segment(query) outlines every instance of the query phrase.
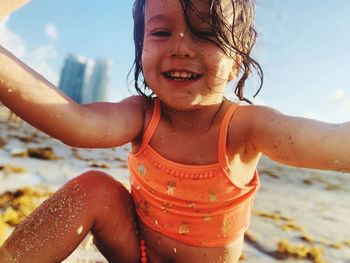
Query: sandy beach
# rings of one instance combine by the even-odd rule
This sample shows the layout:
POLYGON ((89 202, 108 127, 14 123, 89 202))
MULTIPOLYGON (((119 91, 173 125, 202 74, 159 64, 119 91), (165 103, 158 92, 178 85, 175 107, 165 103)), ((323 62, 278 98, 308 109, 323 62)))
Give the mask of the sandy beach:
MULTIPOLYGON (((258 167, 261 184, 261 188, 255 199, 254 208, 250 227, 246 234, 246 240, 241 262, 254 263, 287 262, 309 262, 350 263, 350 174, 346 174, 324 171, 301 169, 283 166, 263 157, 258 167)), ((2 202, 5 193, 15 200, 19 190, 29 186, 36 191, 38 185, 43 196, 36 200, 42 200, 69 180, 88 170, 97 169, 108 173, 126 184, 129 176, 126 161, 129 150, 129 145, 110 149, 78 149, 69 147, 58 141, 51 138, 23 122, 8 121, 8 111, 2 106, 0 112, 0 244, 13 229, 14 219, 9 220, 10 212, 16 216, 16 207, 10 201, 2 202)), ((88 236, 75 252, 63 262, 107 262, 91 243, 91 236, 88 236)), ((28 190, 22 191, 21 195, 28 194, 28 190)))

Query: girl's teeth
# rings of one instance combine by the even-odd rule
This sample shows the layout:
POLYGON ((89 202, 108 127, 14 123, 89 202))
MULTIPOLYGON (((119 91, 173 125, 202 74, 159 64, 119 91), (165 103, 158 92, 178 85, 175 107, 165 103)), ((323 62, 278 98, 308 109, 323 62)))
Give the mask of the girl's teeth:
MULTIPOLYGON (((181 72, 181 77, 184 78, 188 77, 188 74, 184 72, 182 74, 181 72)), ((189 73, 189 75, 190 75, 190 74, 189 73)))
POLYGON ((188 78, 197 77, 197 74, 195 74, 184 72, 171 72, 170 71, 169 76, 176 78, 188 78))
POLYGON ((169 71, 166 75, 174 80, 180 81, 194 79, 198 77, 198 74, 196 74, 188 72, 172 71, 170 73, 169 71))

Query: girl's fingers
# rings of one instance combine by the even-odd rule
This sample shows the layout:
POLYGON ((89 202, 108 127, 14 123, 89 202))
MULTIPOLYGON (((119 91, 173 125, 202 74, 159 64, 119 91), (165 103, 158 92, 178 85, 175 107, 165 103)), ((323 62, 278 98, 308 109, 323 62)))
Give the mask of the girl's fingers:
POLYGON ((2 20, 8 15, 17 9, 18 9, 29 2, 31 0, 0 0, 0 21, 2 20))

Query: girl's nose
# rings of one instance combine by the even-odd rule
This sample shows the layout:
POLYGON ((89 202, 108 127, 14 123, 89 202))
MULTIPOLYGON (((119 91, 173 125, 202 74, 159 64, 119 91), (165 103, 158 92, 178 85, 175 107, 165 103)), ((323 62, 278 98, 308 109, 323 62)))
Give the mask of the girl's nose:
POLYGON ((190 34, 185 32, 181 32, 177 35, 174 38, 174 42, 173 47, 171 47, 169 51, 169 55, 172 57, 191 58, 195 57, 195 45, 192 40, 190 34))

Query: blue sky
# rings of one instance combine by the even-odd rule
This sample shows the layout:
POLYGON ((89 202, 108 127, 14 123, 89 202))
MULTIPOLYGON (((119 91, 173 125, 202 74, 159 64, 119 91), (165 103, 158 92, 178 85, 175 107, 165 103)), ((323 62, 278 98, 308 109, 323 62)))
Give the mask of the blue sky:
MULTIPOLYGON (((256 26, 260 36, 254 51, 255 57, 263 68, 265 75, 264 87, 254 103, 268 105, 287 114, 310 117, 331 122, 341 122, 350 120, 350 38, 348 33, 350 24, 350 0, 258 0, 256 26)), ((116 101, 129 95, 127 84, 127 74, 131 67, 134 55, 132 35, 133 24, 131 14, 133 0, 105 0, 100 3, 90 0, 33 0, 30 4, 17 11, 0 24, 0 43, 51 81, 56 84, 66 56, 71 53, 91 58, 107 58, 113 60, 113 69, 110 84, 110 99, 116 101)), ((248 94, 254 93, 258 82, 253 77, 247 86, 248 94)), ((131 83, 128 88, 133 89, 131 83)))

